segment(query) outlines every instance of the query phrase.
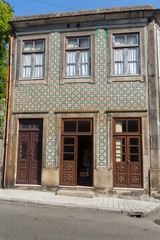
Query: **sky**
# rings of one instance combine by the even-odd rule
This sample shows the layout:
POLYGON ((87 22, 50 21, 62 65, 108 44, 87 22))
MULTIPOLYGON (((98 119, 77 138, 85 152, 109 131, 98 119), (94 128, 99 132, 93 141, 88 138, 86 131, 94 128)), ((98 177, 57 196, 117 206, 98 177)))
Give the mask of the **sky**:
POLYGON ((49 13, 58 12, 62 12, 78 10, 93 9, 99 8, 116 7, 125 6, 146 5, 154 5, 156 9, 157 8, 160 8, 160 0, 133 0, 135 1, 129 0, 78 0, 28 0, 7 0, 7 1, 10 5, 14 7, 14 12, 15 16, 20 16, 38 14, 49 13))

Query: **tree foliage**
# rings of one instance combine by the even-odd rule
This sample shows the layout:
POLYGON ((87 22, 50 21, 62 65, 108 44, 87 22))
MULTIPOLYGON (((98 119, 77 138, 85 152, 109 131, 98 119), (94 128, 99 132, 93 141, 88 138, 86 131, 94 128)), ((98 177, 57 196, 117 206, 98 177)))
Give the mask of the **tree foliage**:
POLYGON ((2 109, 4 113, 4 114, 0 114, 0 132, 2 129, 2 125, 4 120, 5 109, 6 85, 7 70, 8 58, 8 46, 9 42, 10 26, 9 22, 13 16, 13 7, 10 6, 6 1, 2 0, 0 0, 0 109, 2 109))

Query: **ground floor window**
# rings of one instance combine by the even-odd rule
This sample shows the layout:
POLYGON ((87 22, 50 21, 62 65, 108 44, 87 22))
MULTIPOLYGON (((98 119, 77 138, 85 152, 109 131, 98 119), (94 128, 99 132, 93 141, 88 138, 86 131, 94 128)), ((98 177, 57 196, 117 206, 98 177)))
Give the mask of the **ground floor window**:
POLYGON ((136 187, 134 188, 142 187, 142 152, 141 125, 141 120, 139 119, 132 119, 128 118, 128 119, 117 118, 113 120, 113 168, 114 166, 113 173, 113 185, 116 187, 136 187))

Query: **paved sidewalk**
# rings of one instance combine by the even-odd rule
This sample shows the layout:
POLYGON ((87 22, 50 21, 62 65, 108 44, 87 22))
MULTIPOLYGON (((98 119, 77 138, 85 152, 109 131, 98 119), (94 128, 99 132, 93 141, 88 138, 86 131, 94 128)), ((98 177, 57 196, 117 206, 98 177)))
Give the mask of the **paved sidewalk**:
POLYGON ((74 207, 83 208, 91 208, 99 210, 105 210, 121 212, 139 213, 146 214, 150 213, 151 211, 155 211, 156 209, 160 207, 160 202, 143 201, 114 198, 108 198, 104 196, 89 198, 79 197, 75 197, 56 195, 52 192, 32 191, 22 190, 0 189, 0 200, 15 201, 29 203, 33 203, 45 205, 56 206, 74 207))

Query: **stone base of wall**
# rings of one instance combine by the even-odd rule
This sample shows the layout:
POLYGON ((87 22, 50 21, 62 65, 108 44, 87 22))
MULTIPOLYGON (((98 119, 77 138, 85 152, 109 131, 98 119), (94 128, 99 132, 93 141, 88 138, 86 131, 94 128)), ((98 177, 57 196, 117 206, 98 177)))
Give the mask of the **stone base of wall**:
POLYGON ((150 169, 150 195, 155 198, 158 199, 160 199, 160 169, 150 169))

